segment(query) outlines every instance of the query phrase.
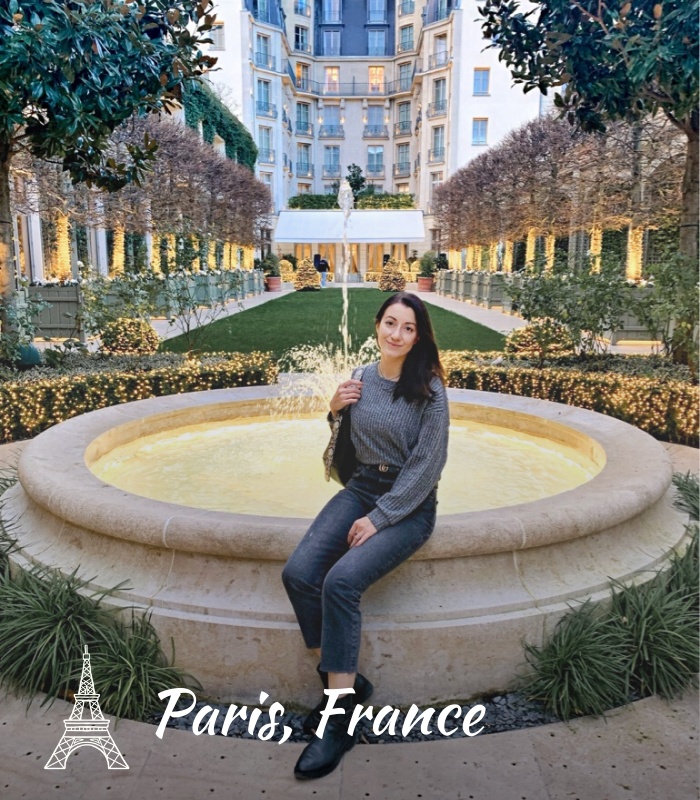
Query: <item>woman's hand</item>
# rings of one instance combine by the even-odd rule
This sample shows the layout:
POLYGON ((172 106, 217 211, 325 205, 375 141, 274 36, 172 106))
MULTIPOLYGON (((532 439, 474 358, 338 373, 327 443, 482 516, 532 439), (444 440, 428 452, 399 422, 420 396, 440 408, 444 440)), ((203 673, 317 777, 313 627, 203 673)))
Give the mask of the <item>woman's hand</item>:
POLYGON ((362 382, 357 380, 348 380, 338 385, 338 387, 330 403, 330 409, 335 418, 340 411, 349 405, 357 402, 360 398, 361 394, 362 382))
POLYGON ((377 532, 376 528, 367 516, 366 516, 355 521, 352 526, 348 536, 348 541, 350 548, 361 545, 377 532))

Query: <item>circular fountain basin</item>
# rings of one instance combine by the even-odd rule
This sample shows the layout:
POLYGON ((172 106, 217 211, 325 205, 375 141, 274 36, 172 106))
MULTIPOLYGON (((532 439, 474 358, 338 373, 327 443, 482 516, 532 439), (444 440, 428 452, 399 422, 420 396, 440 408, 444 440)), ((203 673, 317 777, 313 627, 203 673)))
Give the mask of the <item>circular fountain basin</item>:
MULTIPOLYGON (((177 663, 200 679, 208 696, 255 703, 262 689, 281 702, 315 703, 318 692, 312 658, 305 649, 280 577, 282 567, 325 499, 341 488, 323 481, 320 456, 329 432, 319 400, 305 398, 301 421, 273 417, 281 408, 277 387, 268 386, 178 395, 114 406, 69 420, 39 435, 24 448, 19 465, 19 484, 6 494, 2 518, 12 523, 20 548, 12 557, 17 564, 42 563, 69 574, 77 567, 91 590, 129 583, 106 602, 152 608, 152 620, 166 645, 174 637, 177 663), (216 508, 197 507, 181 493, 183 477, 168 470, 191 457, 164 457, 168 442, 187 440, 206 455, 207 444, 232 433, 232 440, 257 440, 254 426, 268 430, 256 444, 296 427, 306 442, 303 452, 294 437, 277 471, 255 466, 255 453, 240 458, 242 473, 253 471, 247 486, 226 472, 236 460, 217 462, 205 481, 216 508), (139 452, 161 448, 161 487, 181 487, 168 500, 151 498, 139 468, 128 492, 104 471, 108 462, 136 464, 139 452), (316 484, 307 506, 295 496, 310 491, 309 482, 316 484), (221 511, 220 494, 233 495, 221 511), (297 467, 308 459, 310 475, 297 467)), ((523 662, 522 639, 540 645, 572 601, 589 597, 600 601, 609 596, 609 578, 644 580, 644 571, 659 565, 685 539, 684 524, 671 503, 672 465, 663 447, 650 436, 618 420, 577 408, 519 397, 449 389, 453 430, 448 464, 438 490, 438 518, 432 538, 413 557, 363 595, 363 633, 360 669, 376 683, 378 704, 431 703, 506 688, 523 662), (483 470, 468 449, 478 437, 497 438, 495 451, 524 448, 520 467, 501 463, 465 505, 468 489, 483 470), (541 481, 545 496, 523 500, 518 485, 534 452, 549 454, 541 481), (575 466, 573 483, 552 493, 551 475, 565 463, 575 466)), ((204 470, 191 461, 189 474, 204 470)))

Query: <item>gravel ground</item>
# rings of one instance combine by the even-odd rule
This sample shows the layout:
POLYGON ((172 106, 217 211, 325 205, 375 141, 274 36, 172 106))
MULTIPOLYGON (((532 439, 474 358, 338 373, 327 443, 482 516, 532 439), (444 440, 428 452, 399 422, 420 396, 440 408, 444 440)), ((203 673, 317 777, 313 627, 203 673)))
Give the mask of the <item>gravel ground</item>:
MULTIPOLYGON (((469 705, 460 706, 463 711, 459 717, 449 716, 445 726, 447 730, 458 729, 449 739, 466 737, 461 726, 469 710, 479 703, 486 707, 486 714, 478 725, 472 725, 473 731, 483 726, 482 734, 521 729, 559 722, 558 718, 545 711, 541 704, 527 699, 516 693, 509 693, 475 701, 469 705)), ((434 733, 427 735, 422 734, 418 723, 404 739, 401 732, 405 714, 401 713, 395 727, 396 735, 392 736, 388 731, 378 736, 372 730, 372 722, 363 718, 357 726, 360 744, 385 744, 418 741, 443 740, 447 738, 438 732, 437 719, 440 711, 447 703, 436 708, 429 727, 434 733)), ((216 734, 221 736, 221 727, 229 706, 198 702, 193 710, 186 716, 169 720, 166 726, 183 730, 191 730, 195 718, 199 710, 207 705, 219 711, 215 725, 216 734)), ((308 742, 312 738, 303 733, 301 726, 307 714, 287 713, 282 717, 276 716, 277 726, 272 741, 281 739, 283 726, 290 726, 293 732, 287 741, 298 742, 308 742)), ((248 733, 248 721, 254 707, 248 706, 248 720, 235 719, 228 731, 227 736, 248 739, 257 739, 256 734, 248 733)), ((271 720, 265 711, 260 717, 255 728, 256 732, 271 720)), ((163 714, 158 714, 147 720, 157 726, 163 714)), ((390 717, 386 717, 380 727, 385 727, 390 717)), ((381 707, 374 705, 375 716, 381 707)), ((203 722, 207 722, 211 716, 207 715, 203 722)))

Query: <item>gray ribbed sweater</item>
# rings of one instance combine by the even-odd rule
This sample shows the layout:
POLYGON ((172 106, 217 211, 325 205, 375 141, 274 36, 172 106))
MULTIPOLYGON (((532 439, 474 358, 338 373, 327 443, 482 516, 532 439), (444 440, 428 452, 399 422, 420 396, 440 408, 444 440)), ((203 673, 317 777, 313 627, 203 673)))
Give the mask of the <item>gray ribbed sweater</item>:
POLYGON ((393 402, 395 382, 383 378, 378 374, 377 362, 365 367, 362 379, 363 386, 360 400, 351 406, 351 436, 359 462, 366 464, 385 464, 402 467, 390 491, 379 498, 375 508, 367 516, 376 528, 380 530, 396 523, 408 515, 422 503, 439 480, 447 458, 449 419, 449 407, 445 388, 439 378, 433 377, 431 388, 435 393, 433 400, 411 405, 403 398, 393 402))

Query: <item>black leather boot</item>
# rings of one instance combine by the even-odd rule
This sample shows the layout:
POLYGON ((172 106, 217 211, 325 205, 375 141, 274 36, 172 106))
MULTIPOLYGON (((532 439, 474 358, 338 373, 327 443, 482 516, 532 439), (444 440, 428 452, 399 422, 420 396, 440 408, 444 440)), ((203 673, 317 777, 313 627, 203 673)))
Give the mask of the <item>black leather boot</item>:
POLYGON ((322 739, 315 735, 310 743, 306 747, 298 760, 294 771, 295 777, 302 780, 320 778, 332 772, 339 764, 344 754, 354 747, 358 733, 349 734, 348 729, 352 713, 358 700, 354 694, 348 694, 336 700, 334 707, 344 711, 343 715, 333 715, 327 720, 322 739))
MULTIPOLYGON (((363 704, 372 696, 374 686, 362 675, 357 673, 353 687, 355 691, 355 699, 356 703, 363 704)), ((303 730, 305 734, 310 735, 314 732, 320 723, 321 716, 321 712, 325 707, 328 700, 328 696, 324 695, 321 701, 309 714, 303 722, 303 730)), ((328 689, 328 673, 321 670, 319 664, 316 669, 323 683, 324 689, 328 689)))

